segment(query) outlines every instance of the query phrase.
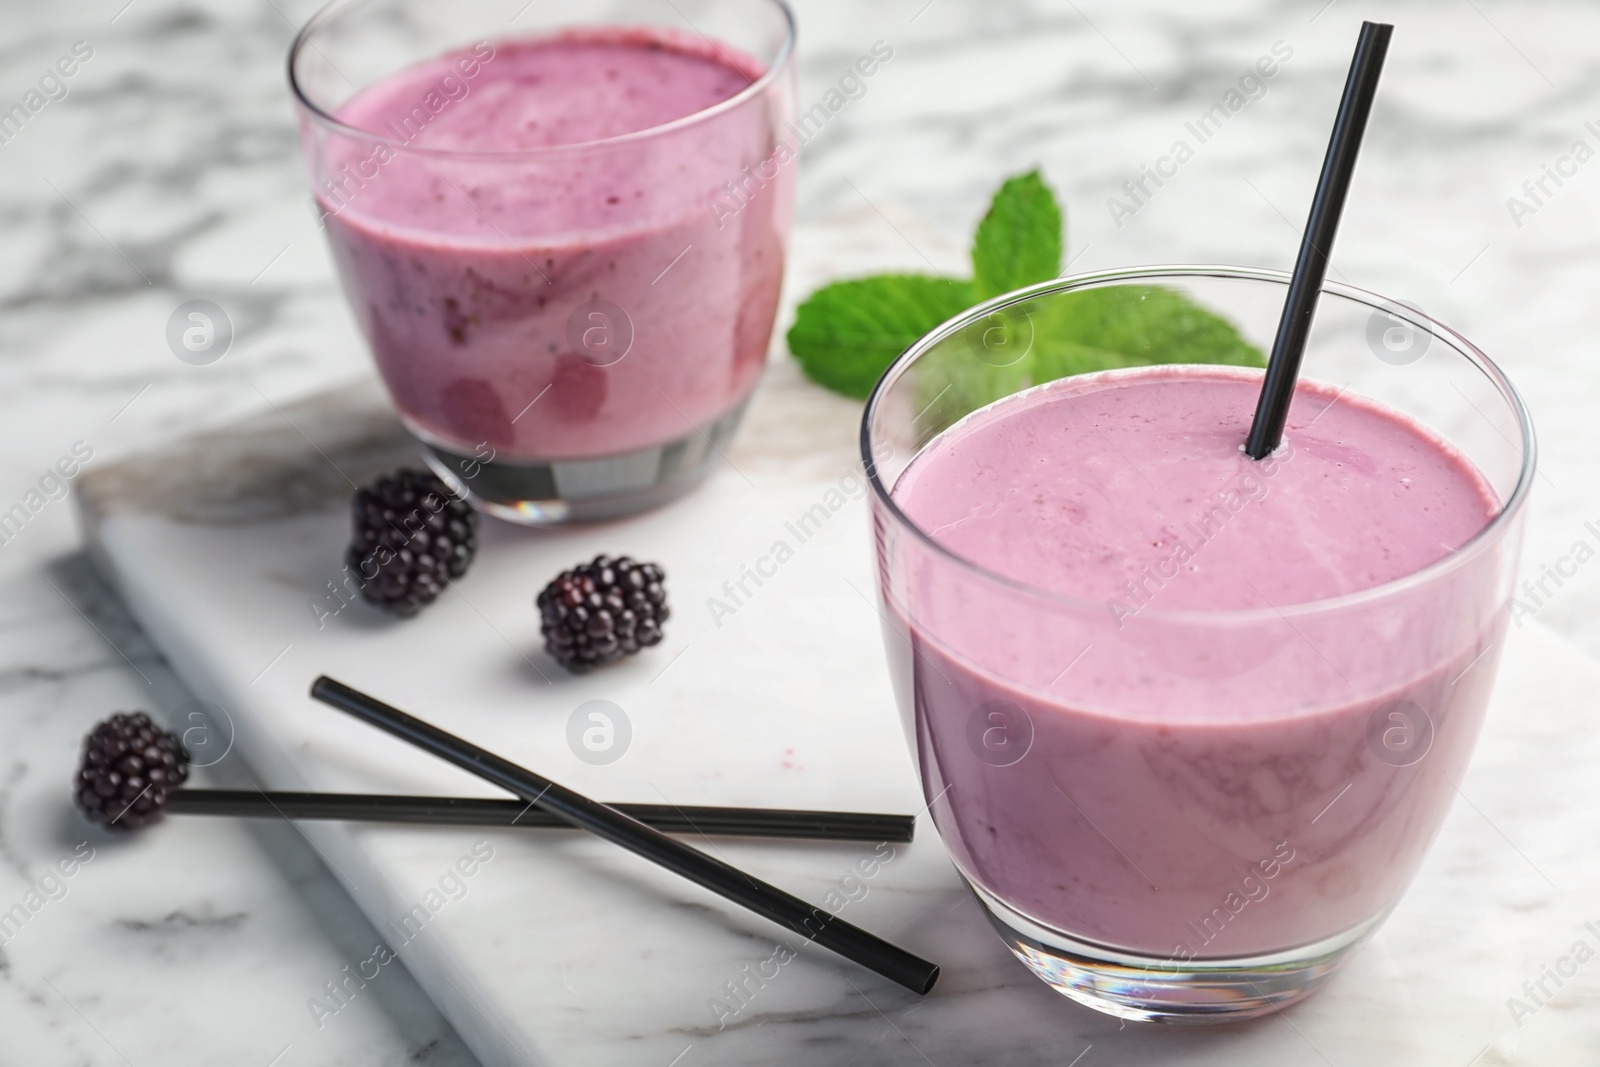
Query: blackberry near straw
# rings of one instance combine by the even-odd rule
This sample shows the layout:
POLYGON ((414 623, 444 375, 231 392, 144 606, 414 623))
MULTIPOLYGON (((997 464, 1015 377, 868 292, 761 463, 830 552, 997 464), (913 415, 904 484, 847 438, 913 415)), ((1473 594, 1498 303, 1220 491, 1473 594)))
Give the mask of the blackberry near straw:
POLYGON ((118 713, 98 725, 86 738, 76 782, 75 802, 88 820, 115 830, 135 830, 158 820, 173 793, 188 777, 189 756, 178 736, 154 724, 146 712, 118 713))
POLYGON ((569 671, 580 673, 636 653, 663 640, 662 625, 670 616, 664 585, 665 573, 657 563, 640 563, 626 556, 614 558, 603 554, 558 575, 536 596, 546 651, 569 671))
MULTIPOLYGON (((146 713, 120 713, 98 725, 87 737, 74 788, 74 801, 89 821, 120 831, 145 828, 165 814, 329 820, 516 828, 566 828, 568 823, 521 800, 506 799, 177 788, 187 779, 189 755, 177 735, 154 724, 146 713)), ((616 806, 632 817, 665 832, 792 839, 909 842, 914 835, 914 816, 874 813, 639 804, 616 806)))

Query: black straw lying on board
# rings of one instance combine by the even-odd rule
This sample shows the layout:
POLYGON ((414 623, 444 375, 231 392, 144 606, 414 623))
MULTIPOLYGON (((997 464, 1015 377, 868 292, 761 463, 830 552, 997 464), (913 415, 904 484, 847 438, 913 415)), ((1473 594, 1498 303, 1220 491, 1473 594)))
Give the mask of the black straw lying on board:
POLYGON ((311 686, 311 696, 406 741, 525 799, 568 823, 618 845, 919 994, 926 994, 936 982, 940 968, 780 889, 686 845, 615 808, 601 804, 324 675, 311 686))
MULTIPOLYGON (((534 828, 568 827, 567 822, 522 800, 301 792, 266 792, 239 790, 181 789, 168 795, 164 811, 168 814, 336 820, 441 825, 534 828)), ((698 807, 649 804, 617 804, 614 808, 660 831, 670 833, 822 840, 910 842, 913 838, 915 817, 893 814, 725 807, 698 807)))
POLYGON ((1394 26, 1367 21, 1363 23, 1316 190, 1245 449, 1250 458, 1261 460, 1280 445, 1318 299, 1326 277, 1328 262, 1394 26))

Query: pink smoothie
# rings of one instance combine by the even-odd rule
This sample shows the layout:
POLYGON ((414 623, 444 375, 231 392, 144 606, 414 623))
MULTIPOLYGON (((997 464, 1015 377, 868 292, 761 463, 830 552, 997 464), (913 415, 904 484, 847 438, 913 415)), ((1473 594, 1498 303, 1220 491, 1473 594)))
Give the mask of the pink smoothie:
POLYGON ((1257 464, 1239 451, 1260 386, 1259 372, 1206 367, 1159 367, 1066 379, 997 402, 934 438, 905 469, 891 495, 909 519, 966 564, 908 542, 888 552, 892 659, 935 820, 960 869, 979 890, 1040 925, 1091 943, 1167 959, 1243 957, 1308 945, 1355 930, 1390 909, 1415 872, 1451 801, 1479 727, 1505 618, 1487 569, 1462 552, 1450 573, 1325 612, 1305 605, 1374 589, 1430 567, 1474 539, 1500 508, 1496 495, 1470 462, 1416 422, 1372 402, 1306 382, 1299 385, 1281 452, 1257 464), (981 751, 996 740, 1014 745, 1003 758, 981 751))
POLYGON ((640 30, 592 30, 553 37, 490 42, 401 71, 357 94, 337 111, 338 120, 382 140, 332 135, 321 148, 319 200, 343 282, 394 400, 413 430, 459 452, 517 460, 571 459, 624 453, 691 437, 745 401, 763 366, 781 281, 793 168, 773 165, 778 115, 762 95, 728 103, 763 73, 757 62, 696 35, 640 30))

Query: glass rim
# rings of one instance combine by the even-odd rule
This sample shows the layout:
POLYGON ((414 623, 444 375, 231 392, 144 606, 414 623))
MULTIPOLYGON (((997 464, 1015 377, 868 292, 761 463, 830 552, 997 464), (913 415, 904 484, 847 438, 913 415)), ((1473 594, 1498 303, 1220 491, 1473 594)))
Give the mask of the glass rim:
POLYGON ((390 147, 395 151, 436 158, 509 162, 553 157, 573 151, 601 150, 624 144, 648 140, 698 124, 732 109, 766 92, 788 70, 794 55, 798 23, 788 0, 759 0, 778 12, 784 23, 784 37, 779 49, 760 76, 731 97, 677 119, 640 130, 584 142, 500 151, 463 150, 417 147, 343 122, 311 100, 297 74, 298 61, 306 48, 313 47, 312 35, 350 8, 373 0, 329 0, 300 27, 287 55, 287 74, 291 93, 304 114, 319 126, 344 136, 390 147))
MULTIPOLYGON (((1325 280, 1320 292, 1404 317, 1409 323, 1445 340, 1490 380, 1517 418, 1522 456, 1517 481, 1498 512, 1464 544, 1427 566, 1378 585, 1332 597, 1267 608, 1204 610, 1143 609, 1139 618, 1178 624, 1216 623, 1253 625, 1356 607, 1390 598, 1435 580, 1465 565, 1488 549, 1524 508, 1536 468, 1536 443, 1530 416, 1518 392, 1498 365, 1463 335, 1417 309, 1360 287, 1325 280)), ((925 334, 894 359, 874 385, 863 411, 859 441, 864 469, 875 503, 937 555, 982 579, 1075 610, 1105 610, 1105 602, 1056 592, 999 574, 948 549, 904 513, 880 478, 873 452, 873 421, 886 392, 919 358, 950 337, 984 317, 1027 300, 1110 283, 1161 278, 1210 278, 1289 285, 1291 273, 1274 269, 1202 264, 1166 264, 1118 268, 1067 276, 1005 293, 968 309, 925 334)))

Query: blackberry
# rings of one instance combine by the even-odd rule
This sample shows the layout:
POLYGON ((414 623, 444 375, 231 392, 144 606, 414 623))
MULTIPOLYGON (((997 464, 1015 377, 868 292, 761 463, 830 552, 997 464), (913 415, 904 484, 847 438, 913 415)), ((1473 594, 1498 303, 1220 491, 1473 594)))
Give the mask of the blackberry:
POLYGON ((454 495, 438 477, 427 471, 403 469, 384 476, 356 491, 352 499, 353 535, 346 556, 346 567, 355 574, 364 599, 382 609, 400 617, 411 617, 441 594, 448 582, 465 574, 477 548, 477 514, 468 502, 454 495))
POLYGON ((615 558, 603 555, 560 574, 539 593, 536 603, 540 611, 546 651, 571 672, 580 672, 612 662, 659 643, 663 636, 661 625, 669 616, 662 568, 653 563, 639 563, 626 556, 615 558))
POLYGON ((187 779, 190 757, 177 735, 154 724, 146 712, 118 713, 97 725, 86 739, 76 782, 75 801, 88 820, 115 830, 138 829, 158 820, 170 794, 187 779))

